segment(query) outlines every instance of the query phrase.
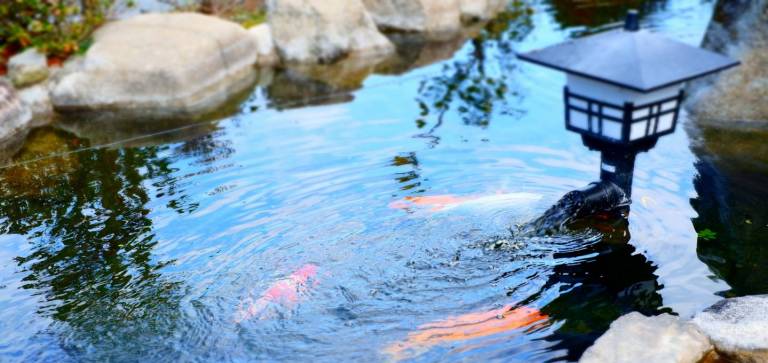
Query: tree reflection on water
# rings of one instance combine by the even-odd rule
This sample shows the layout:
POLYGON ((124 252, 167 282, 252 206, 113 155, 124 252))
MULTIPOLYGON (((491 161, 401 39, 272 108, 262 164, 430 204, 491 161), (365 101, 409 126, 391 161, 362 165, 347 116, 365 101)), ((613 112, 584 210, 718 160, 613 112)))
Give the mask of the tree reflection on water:
POLYGON ((178 187, 173 175, 172 156, 161 156, 169 148, 155 147, 88 150, 67 153, 82 146, 79 140, 61 131, 43 129, 32 132, 30 141, 17 159, 33 161, 3 169, 0 193, 0 215, 2 219, 2 233, 25 235, 31 245, 30 254, 15 258, 23 275, 23 288, 33 290, 40 298, 38 313, 67 324, 63 336, 64 342, 79 345, 86 341, 93 345, 136 344, 136 349, 146 349, 159 343, 148 341, 136 342, 121 341, 125 336, 152 337, 146 331, 166 330, 177 314, 182 284, 161 274, 161 270, 174 260, 159 261, 151 255, 157 243, 148 203, 157 196, 163 196, 169 208, 179 213, 189 213, 196 207, 178 187))
POLYGON ((433 145, 439 143, 439 137, 434 132, 443 124, 446 113, 451 110, 455 111, 464 124, 485 127, 491 122, 492 114, 507 115, 521 112, 511 107, 517 93, 512 90, 509 77, 516 63, 513 45, 532 30, 531 9, 521 3, 515 2, 505 11, 484 26, 478 35, 469 42, 471 49, 464 58, 460 58, 444 65, 441 74, 422 81, 419 90, 419 95, 416 100, 421 111, 416 123, 419 129, 431 126, 421 136, 432 140, 433 145))

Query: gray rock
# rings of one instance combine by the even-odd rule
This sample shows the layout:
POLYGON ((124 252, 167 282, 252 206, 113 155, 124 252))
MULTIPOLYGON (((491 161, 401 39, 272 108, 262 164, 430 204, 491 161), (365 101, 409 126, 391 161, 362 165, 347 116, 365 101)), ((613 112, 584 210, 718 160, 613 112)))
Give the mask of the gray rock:
POLYGON ((25 87, 45 80, 48 76, 48 69, 46 56, 38 51, 34 48, 30 48, 12 57, 8 60, 8 76, 16 87, 25 87))
POLYGON ((248 29, 249 36, 251 36, 256 46, 257 56, 257 65, 265 67, 274 66, 279 63, 279 57, 272 38, 272 33, 268 24, 261 24, 248 29))
POLYGON ((615 362, 630 363, 667 363, 694 363, 699 361, 712 347, 708 339, 691 324, 680 321, 677 317, 666 314, 653 317, 647 317, 634 312, 623 316, 612 323, 609 330, 594 343, 583 355, 580 362, 585 363, 611 363, 615 362))
POLYGON ((83 59, 67 63, 53 86, 51 97, 55 110, 63 113, 78 112, 107 112, 115 118, 166 118, 191 117, 214 110, 233 95, 252 85, 255 78, 256 46, 246 30, 237 24, 213 17, 191 13, 173 13, 169 14, 147 14, 107 24, 94 34, 94 42, 83 59))
POLYGON ((460 7, 462 20, 467 21, 476 21, 491 20, 499 13, 505 9, 508 3, 508 0, 460 0, 460 7))
POLYGON ((444 39, 454 37, 461 29, 461 8, 459 0, 362 0, 376 23, 381 29, 423 33, 430 39, 444 39))
POLYGON ((4 82, 0 82, 0 147, 9 140, 17 137, 18 135, 26 132, 32 117, 31 113, 18 97, 12 86, 4 82))
POLYGON ((768 121, 768 82, 768 28, 768 0, 733 1, 721 0, 716 4, 715 13, 704 38, 703 47, 708 49, 726 54, 741 61, 742 65, 717 76, 691 83, 686 91, 691 95, 688 105, 689 109, 698 121, 709 124, 719 124, 726 125, 740 122, 764 122, 768 121))
POLYGON ((694 317, 693 322, 714 344, 719 353, 739 362, 768 362, 768 294, 758 296, 748 296, 722 300, 694 317))
POLYGON ((319 0, 268 0, 268 21, 276 47, 283 61, 290 62, 319 63, 329 63, 349 55, 356 56, 379 56, 391 54, 395 49, 387 38, 381 34, 360 0, 337 1, 319 0))
POLYGON ((32 121, 30 126, 35 127, 44 125, 50 123, 54 116, 54 112, 50 97, 49 83, 43 82, 30 87, 25 88, 18 90, 18 97, 26 107, 30 110, 32 117, 32 121))

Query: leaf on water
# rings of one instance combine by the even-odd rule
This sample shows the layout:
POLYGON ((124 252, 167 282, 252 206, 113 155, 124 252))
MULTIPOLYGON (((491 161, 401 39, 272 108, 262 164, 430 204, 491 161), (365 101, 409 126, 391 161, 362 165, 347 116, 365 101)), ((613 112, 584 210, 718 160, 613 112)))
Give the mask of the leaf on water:
POLYGON ((717 238, 717 233, 709 229, 705 229, 698 232, 698 238, 709 241, 709 240, 713 240, 717 238))

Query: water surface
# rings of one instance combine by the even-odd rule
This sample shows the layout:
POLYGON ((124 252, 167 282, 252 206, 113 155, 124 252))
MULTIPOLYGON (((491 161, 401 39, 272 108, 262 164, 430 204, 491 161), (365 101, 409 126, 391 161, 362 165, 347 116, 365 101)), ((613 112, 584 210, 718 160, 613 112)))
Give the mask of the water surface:
MULTIPOLYGON (((742 193, 730 199, 709 198, 709 194, 733 189, 717 180, 739 183, 707 155, 721 140, 692 149, 703 133, 679 131, 638 157, 630 218, 591 221, 574 230, 547 237, 511 238, 509 230, 536 217, 564 194, 599 178, 599 157, 563 128, 562 101, 563 74, 518 62, 513 54, 617 26, 629 5, 644 10, 643 26, 698 46, 713 11, 712 1, 635 1, 627 5, 552 0, 532 3, 529 9, 516 7, 465 38, 436 45, 398 35, 399 58, 374 65, 349 62, 325 68, 267 72, 233 116, 204 123, 124 124, 114 133, 80 119, 35 131, 2 170, 0 266, 0 357, 4 360, 45 361, 342 361, 406 359, 421 361, 473 359, 511 361, 575 360, 617 317, 635 310, 649 315, 670 312, 687 317, 725 295, 766 292, 766 284, 755 285, 746 268, 735 262, 745 256, 725 240, 742 238, 745 230, 728 226, 757 207, 737 203, 742 193), (536 310, 545 318, 491 335, 455 340, 392 355, 392 348, 425 325, 465 314, 486 312, 505 307, 536 310), (244 301, 296 279, 296 271, 308 266, 317 269, 293 302, 269 305, 261 318, 238 319, 244 301), (720 231, 720 238, 699 241, 698 230, 720 231), (724 217, 713 210, 732 206, 737 217, 724 217)), ((753 226, 768 223, 755 215, 753 226)), ((759 266, 759 253, 750 261, 759 266)))

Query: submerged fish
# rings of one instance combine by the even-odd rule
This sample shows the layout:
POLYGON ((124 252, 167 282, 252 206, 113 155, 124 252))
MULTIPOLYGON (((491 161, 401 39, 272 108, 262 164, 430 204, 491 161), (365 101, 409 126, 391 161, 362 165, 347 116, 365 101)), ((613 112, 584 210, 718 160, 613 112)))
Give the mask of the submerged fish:
POLYGON ((425 352, 435 346, 456 341, 462 341, 489 336, 501 333, 532 326, 537 323, 541 324, 546 322, 549 317, 536 309, 527 307, 514 308, 510 305, 502 308, 483 312, 471 313, 420 326, 417 331, 410 333, 405 341, 398 342, 385 348, 384 352, 396 361, 408 359, 425 352))
POLYGON ((391 203, 388 207, 395 209, 409 210, 419 208, 429 208, 430 211, 437 212, 452 209, 458 207, 471 207, 478 208, 501 207, 522 202, 531 202, 539 200, 542 196, 535 194, 522 192, 520 193, 499 193, 476 196, 457 196, 449 194, 444 195, 422 196, 408 196, 398 201, 391 203))
POLYGON ((235 314, 234 321, 238 323, 255 318, 264 318, 267 308, 273 304, 279 304, 285 307, 291 307, 298 303, 317 282, 316 278, 317 274, 317 266, 313 264, 306 264, 294 272, 287 278, 276 282, 261 294, 259 298, 255 299, 251 296, 246 298, 241 301, 235 314))

